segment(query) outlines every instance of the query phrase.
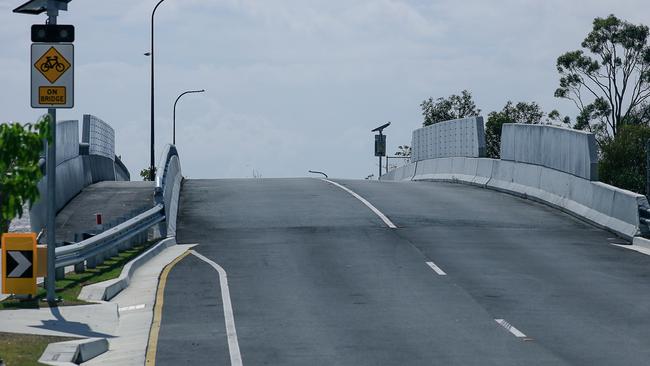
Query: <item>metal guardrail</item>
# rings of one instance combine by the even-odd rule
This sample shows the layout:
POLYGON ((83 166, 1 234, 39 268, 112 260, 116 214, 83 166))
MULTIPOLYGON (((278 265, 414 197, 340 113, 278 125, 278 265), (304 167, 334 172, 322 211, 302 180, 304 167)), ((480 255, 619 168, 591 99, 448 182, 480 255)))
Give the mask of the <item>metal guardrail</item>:
POLYGON ((168 145, 163 154, 164 162, 158 169, 161 174, 157 174, 154 193, 154 207, 120 224, 92 237, 76 243, 56 248, 55 253, 55 265, 57 269, 72 265, 83 264, 86 260, 93 263, 100 262, 108 254, 115 253, 136 236, 146 234, 147 230, 166 219, 166 210, 165 203, 170 200, 164 195, 171 193, 166 190, 170 163, 173 157, 179 156, 174 145, 168 145))
POLYGON ((120 244, 147 230, 152 226, 164 220, 165 219, 163 206, 159 204, 143 213, 128 220, 123 223, 90 238, 77 243, 56 248, 56 262, 55 267, 59 268, 80 263, 103 254, 105 252, 115 248, 120 244))

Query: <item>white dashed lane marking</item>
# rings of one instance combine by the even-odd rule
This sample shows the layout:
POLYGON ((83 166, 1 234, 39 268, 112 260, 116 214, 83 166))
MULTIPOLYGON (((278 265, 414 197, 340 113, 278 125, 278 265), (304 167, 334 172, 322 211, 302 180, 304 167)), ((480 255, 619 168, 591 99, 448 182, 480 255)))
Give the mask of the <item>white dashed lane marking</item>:
POLYGON ((438 275, 445 276, 446 274, 443 270, 434 263, 432 262, 426 262, 427 265, 435 271, 438 275))

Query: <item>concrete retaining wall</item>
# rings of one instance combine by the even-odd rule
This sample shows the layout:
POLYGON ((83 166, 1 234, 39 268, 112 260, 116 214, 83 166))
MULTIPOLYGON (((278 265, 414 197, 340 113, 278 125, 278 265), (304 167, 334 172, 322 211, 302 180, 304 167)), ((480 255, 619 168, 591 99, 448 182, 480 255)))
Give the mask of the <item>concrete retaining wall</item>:
POLYGON ((430 159, 396 169, 381 177, 382 180, 421 180, 444 181, 466 183, 510 193, 545 203, 607 229, 629 239, 640 234, 638 207, 650 207, 645 196, 602 183, 596 182, 554 169, 543 166, 495 159, 454 157, 450 158, 430 159))
POLYGON ((512 161, 539 165, 554 169, 586 179, 594 181, 598 180, 598 161, 596 140, 593 134, 581 131, 546 125, 516 124, 503 124, 501 143, 501 159, 512 161))
POLYGON ((435 158, 459 156, 466 157, 480 157, 485 156, 485 139, 483 117, 472 117, 470 118, 460 119, 442 122, 421 128, 413 131, 412 144, 412 154, 411 161, 417 161, 435 158))

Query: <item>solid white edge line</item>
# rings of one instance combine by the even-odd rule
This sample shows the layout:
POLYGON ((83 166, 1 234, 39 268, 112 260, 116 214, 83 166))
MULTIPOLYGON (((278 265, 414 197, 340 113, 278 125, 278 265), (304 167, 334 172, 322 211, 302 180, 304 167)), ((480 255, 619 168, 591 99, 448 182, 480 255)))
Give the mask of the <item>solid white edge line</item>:
POLYGON ((526 338, 526 335, 513 326, 505 320, 503 319, 495 319, 496 322, 507 330, 515 336, 519 338, 526 338))
POLYGON ((443 270, 434 263, 429 261, 425 263, 434 270, 438 275, 445 276, 446 274, 443 270))
POLYGON ((143 309, 145 308, 145 304, 137 304, 139 305, 135 305, 118 308, 118 311, 121 312, 136 310, 143 309))
POLYGON ((197 252, 193 250, 190 250, 191 254, 211 265, 218 272, 219 276, 223 306, 224 315, 231 363, 232 366, 242 366, 242 359, 238 342, 234 318, 234 314, 232 308, 226 271, 221 266, 197 252))
POLYGON ((344 190, 359 200, 363 203, 379 217, 388 227, 392 229, 396 229, 397 227, 393 222, 373 205, 365 199, 353 191, 335 182, 324 178, 320 179, 324 181, 334 185, 344 190))

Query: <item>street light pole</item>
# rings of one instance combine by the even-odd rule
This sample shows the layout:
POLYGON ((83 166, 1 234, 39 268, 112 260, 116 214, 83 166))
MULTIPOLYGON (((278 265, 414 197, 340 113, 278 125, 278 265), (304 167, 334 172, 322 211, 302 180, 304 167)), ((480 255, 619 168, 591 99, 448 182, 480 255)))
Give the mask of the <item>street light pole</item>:
POLYGON ((182 93, 178 96, 174 104, 173 111, 173 145, 176 145, 175 139, 176 133, 176 122, 175 124, 176 116, 176 106, 178 102, 181 97, 187 94, 194 93, 201 93, 206 91, 202 89, 200 90, 189 90, 182 93))
POLYGON ((154 16, 156 11, 159 6, 164 0, 160 0, 153 9, 151 17, 151 46, 150 50, 151 64, 151 109, 150 116, 151 114, 150 131, 150 161, 149 178, 152 182, 155 178, 155 163, 154 140, 154 74, 154 16))

